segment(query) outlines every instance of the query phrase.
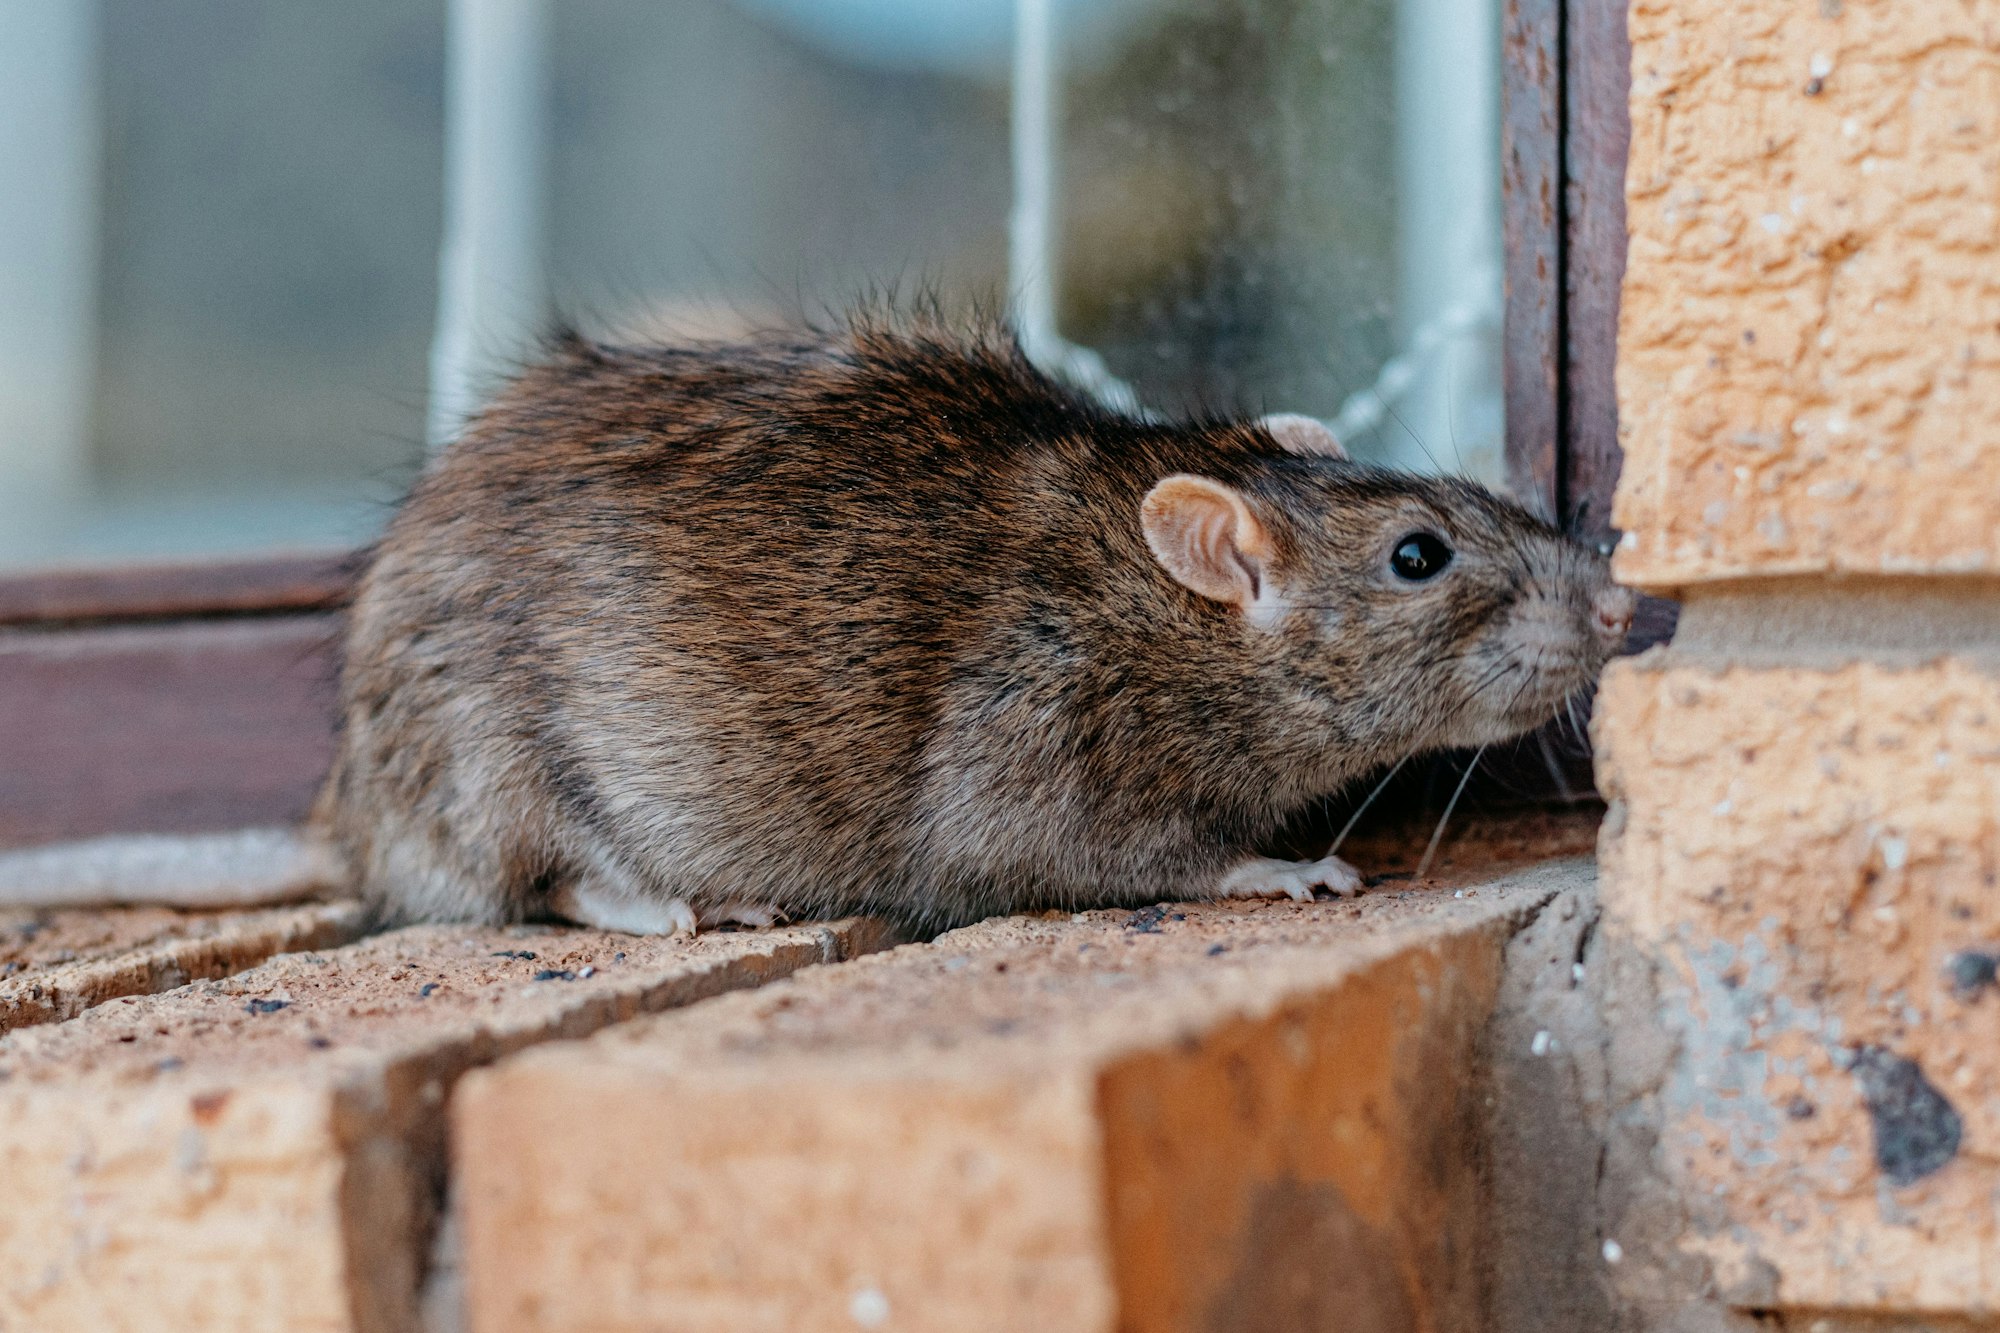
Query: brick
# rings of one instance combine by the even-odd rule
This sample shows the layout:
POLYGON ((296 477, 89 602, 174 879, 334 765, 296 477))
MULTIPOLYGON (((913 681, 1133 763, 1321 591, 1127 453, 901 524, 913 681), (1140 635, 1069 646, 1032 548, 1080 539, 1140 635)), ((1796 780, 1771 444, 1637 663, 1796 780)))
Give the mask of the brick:
POLYGON ((469 1318, 478 1333, 539 1329, 653 1330, 1062 1329, 1066 1331, 1340 1327, 1450 1330, 1479 1328, 1478 1045, 1508 934, 1555 891, 1590 879, 1588 862, 1566 862, 1465 890, 1370 894, 1353 904, 1242 903, 996 920, 861 961, 510 1059, 467 1079, 453 1114, 469 1318))
MULTIPOLYGON (((1963 655, 1894 664, 1856 660, 1810 665, 1734 665, 1671 649, 1614 665, 1603 683, 1595 725, 1601 786, 1613 802, 1602 847, 1605 932, 1652 962, 1656 1011, 1635 1020, 1672 1040, 1647 1112, 1660 1126, 1655 1165, 1687 1213, 1677 1249, 1707 1262, 1720 1295, 1740 1307, 1919 1313, 1991 1313, 2000 1300, 2000 992, 1983 980, 2000 942, 2000 663, 1963 655)), ((1616 1031, 1614 1041, 1643 1041, 1648 1033, 1616 1031)))
POLYGON ((2000 574, 2000 533, 1992 501, 2000 486, 2000 325, 2000 28, 1983 5, 1898 5, 1886 0, 1772 6, 1729 0, 1636 0, 1632 7, 1632 147, 1627 180, 1630 239, 1622 301, 1618 384, 1625 461, 1613 519, 1627 534, 1614 566, 1623 581, 1661 592, 1718 579, 1806 572, 2000 574))
POLYGON ((345 901, 248 912, 185 913, 163 908, 0 912, 0 1033, 23 1026, 66 1019, 107 1000, 162 991, 251 968, 280 953, 336 947, 360 936, 368 916, 359 903, 345 901))
POLYGON ((414 1327, 429 1241, 444 1183, 444 1102, 463 1070, 538 1041, 581 1036, 610 1022, 761 982, 886 942, 878 928, 846 923, 684 940, 642 939, 552 928, 494 930, 428 927, 397 931, 329 952, 290 954, 222 980, 101 1005, 67 1022, 20 1029, 0 1038, 0 1173, 9 1193, 0 1215, 0 1329, 405 1330, 414 1327))

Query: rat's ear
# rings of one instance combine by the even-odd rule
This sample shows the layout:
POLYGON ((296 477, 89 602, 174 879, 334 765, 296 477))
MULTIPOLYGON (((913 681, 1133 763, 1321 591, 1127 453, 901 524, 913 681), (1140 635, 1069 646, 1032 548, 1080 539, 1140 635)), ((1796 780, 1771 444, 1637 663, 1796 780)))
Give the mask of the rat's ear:
POLYGON ((1269 570, 1273 549, 1269 535, 1242 495, 1225 484, 1203 477, 1177 473, 1160 481, 1147 494, 1141 506, 1142 525, 1147 544, 1158 562, 1177 582, 1204 597, 1254 613, 1269 590, 1269 570))
POLYGON ((1293 413, 1277 413, 1260 418, 1258 424, 1275 438, 1282 448, 1294 454, 1329 457, 1344 460, 1348 458, 1346 450, 1329 427, 1317 419, 1293 413))

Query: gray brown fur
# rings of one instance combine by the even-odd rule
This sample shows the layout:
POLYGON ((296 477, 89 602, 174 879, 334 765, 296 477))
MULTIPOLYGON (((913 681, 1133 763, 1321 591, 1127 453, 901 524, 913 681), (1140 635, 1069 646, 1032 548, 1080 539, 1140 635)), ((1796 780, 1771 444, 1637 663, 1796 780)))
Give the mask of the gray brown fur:
POLYGON ((1196 898, 1300 806, 1413 751, 1493 740, 1539 723, 1596 674, 1612 643, 1588 627, 1605 564, 1515 506, 1465 481, 1416 478, 1284 451, 1254 424, 1146 424, 1110 413, 1037 373, 1001 329, 865 320, 826 335, 774 335, 723 347, 608 346, 569 335, 510 386, 426 472, 382 541, 350 615, 339 753, 314 820, 390 918, 510 921, 547 912, 556 889, 598 875, 703 909, 749 901, 801 918, 874 911, 933 929, 1008 911, 1196 898), (1171 473, 1198 473, 1238 488, 1269 527, 1291 612, 1271 631, 1176 584, 1149 553, 1138 515, 1150 486, 1171 473), (1461 553, 1460 577, 1401 587, 1385 574, 1386 550, 1413 526, 1445 533, 1461 553))

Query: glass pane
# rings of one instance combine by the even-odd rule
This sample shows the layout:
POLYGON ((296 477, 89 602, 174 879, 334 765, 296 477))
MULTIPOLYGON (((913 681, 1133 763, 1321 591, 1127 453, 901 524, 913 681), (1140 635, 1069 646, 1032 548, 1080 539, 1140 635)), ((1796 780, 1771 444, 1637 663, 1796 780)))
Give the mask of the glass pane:
POLYGON ((0 565, 15 566, 350 543, 372 530, 407 475, 421 427, 424 355, 432 318, 439 183, 442 6, 369 0, 322 6, 215 0, 3 0, 0 12, 0 137, 0 313, 0 371, 12 387, 0 419, 0 565))
POLYGON ((701 333, 756 322, 822 316, 872 289, 910 291, 925 285, 956 299, 999 290, 1005 275, 1008 194, 1007 87, 1012 0, 675 0, 564 0, 552 9, 556 66, 549 222, 553 287, 560 306, 606 323, 645 321, 671 332, 701 333))
MULTIPOLYGON (((1151 407, 1307 411, 1336 421, 1357 453, 1401 464, 1498 474, 1497 0, 1022 0, 1052 6, 1057 95, 1048 142, 1009 142, 1017 0, 358 0, 330 7, 244 0, 0 0, 0 569, 347 545, 370 537, 422 458, 439 290, 451 12, 542 5, 535 189, 505 204, 532 214, 530 271, 486 277, 542 291, 583 322, 700 334, 838 309, 862 291, 935 289, 951 304, 1007 296, 1012 172, 1025 159, 1055 168, 1046 254, 1024 257, 1053 287, 1054 332, 1091 349, 1151 407)), ((488 370, 520 351, 520 328, 474 329, 488 370)))
POLYGON ((1300 411, 1332 420, 1355 454, 1404 467, 1501 475, 1498 21, 1495 0, 1158 0, 1112 33, 1064 42, 1059 310, 1062 334, 1094 349, 1142 401, 1165 408, 1300 411))

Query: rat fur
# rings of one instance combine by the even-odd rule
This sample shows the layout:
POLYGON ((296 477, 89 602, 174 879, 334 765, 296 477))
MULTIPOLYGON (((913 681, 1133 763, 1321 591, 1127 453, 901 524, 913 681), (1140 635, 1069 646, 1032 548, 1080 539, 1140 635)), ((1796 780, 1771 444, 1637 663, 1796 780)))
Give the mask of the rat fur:
POLYGON ((357 888, 388 921, 507 922, 553 914, 612 929, 659 931, 867 912, 930 932, 999 913, 1360 887, 1344 862, 1277 862, 1255 852, 1301 806, 1414 753, 1511 737, 1549 718, 1619 647, 1632 607, 1600 556, 1478 485, 1357 466, 1308 418, 1158 422, 1123 416, 1040 373, 999 324, 860 317, 837 329, 702 346, 612 344, 564 333, 430 464, 373 554, 348 617, 337 754, 289 883, 357 888), (1398 551, 1424 534, 1449 560, 1420 581, 1398 575, 1398 551))
MULTIPOLYGON (((339 751, 314 819, 364 892, 396 920, 510 921, 553 911, 613 927, 879 913, 931 931, 1005 912, 1205 897, 1220 892, 1298 892, 1251 850, 1302 804, 1415 751, 1492 741, 1538 724, 1597 673, 1630 614, 1600 558, 1478 485, 1369 470, 1313 443, 1301 420, 1160 424, 1117 415, 1036 371, 1002 327, 862 319, 827 335, 772 335, 722 347, 614 346, 568 334, 505 390, 418 482, 362 580, 347 635, 339 751), (1387 570, 1392 546, 1416 530, 1440 534, 1457 554, 1444 576, 1408 585, 1387 570), (1169 478, 1201 492, 1175 512, 1199 531, 1166 536, 1148 510, 1169 478), (1189 542, 1242 588, 1206 587, 1156 547, 1189 542)), ((1352 889, 1330 866, 1317 880, 1352 889)))

